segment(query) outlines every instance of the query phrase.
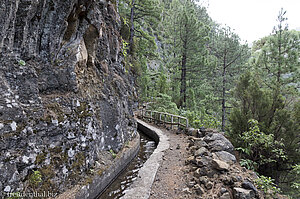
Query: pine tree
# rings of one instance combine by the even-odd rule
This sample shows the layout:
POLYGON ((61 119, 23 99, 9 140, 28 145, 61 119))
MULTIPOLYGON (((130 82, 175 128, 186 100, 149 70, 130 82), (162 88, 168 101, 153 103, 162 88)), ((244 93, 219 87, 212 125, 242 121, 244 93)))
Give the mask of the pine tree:
MULTIPOLYGON (((295 85, 300 82, 300 62, 299 58, 300 46, 300 33, 296 31, 288 31, 288 25, 284 22, 288 19, 285 17, 286 13, 282 8, 277 19, 278 23, 276 27, 274 27, 273 34, 268 37, 264 38, 264 42, 261 42, 261 47, 251 63, 254 64, 257 71, 264 81, 264 85, 272 91, 272 106, 267 114, 268 114, 267 128, 271 128, 273 122, 277 114, 276 112, 281 109, 280 105, 283 100, 284 102, 284 108, 289 109, 289 105, 294 103, 286 103, 294 101, 294 97, 300 93, 295 89, 295 85)), ((278 137, 280 133, 276 131, 275 137, 278 137)))
POLYGON ((223 132, 225 130, 226 110, 229 107, 226 105, 227 101, 227 93, 230 88, 230 84, 238 74, 241 74, 243 65, 246 61, 249 55, 248 53, 248 49, 247 45, 243 45, 240 43, 240 39, 237 34, 231 31, 230 27, 226 27, 222 28, 217 28, 215 34, 211 37, 213 38, 209 46, 210 51, 217 59, 218 67, 215 75, 219 74, 221 78, 221 95, 222 117, 222 128, 223 132))
POLYGON ((160 20, 161 10, 159 0, 124 0, 121 5, 120 14, 128 20, 129 18, 130 26, 130 34, 128 39, 129 41, 129 50, 131 54, 134 49, 134 38, 136 37, 143 38, 148 40, 152 40, 148 33, 145 29, 145 25, 149 25, 153 28, 157 25, 160 20))
MULTIPOLYGON (((300 138, 298 134, 300 130, 299 121, 299 108, 300 104, 299 91, 296 86, 299 81, 299 75, 300 63, 299 56, 300 52, 299 37, 299 32, 289 30, 284 24, 286 20, 285 13, 282 9, 278 16, 278 24, 274 29, 273 34, 260 40, 255 44, 250 65, 252 68, 252 74, 247 74, 242 76, 235 90, 235 96, 238 102, 230 115, 229 121, 231 125, 230 136, 237 147, 243 145, 243 141, 240 139, 244 132, 249 132, 248 120, 253 119, 257 120, 259 129, 268 136, 270 135, 274 138, 274 142, 283 143, 281 148, 284 149, 285 158, 276 157, 272 162, 264 161, 264 158, 259 157, 258 173, 274 178, 277 184, 282 185, 291 184, 284 178, 291 175, 289 173, 292 169, 292 165, 299 164, 300 160, 300 138)), ((273 150, 280 150, 278 148, 273 150)))
POLYGON ((187 96, 187 92, 188 84, 192 81, 191 74, 197 72, 197 67, 201 67, 203 60, 203 56, 205 56, 205 44, 208 38, 208 27, 200 21, 198 15, 197 11, 197 7, 193 1, 189 0, 182 1, 174 0, 169 6, 172 11, 170 16, 166 17, 165 22, 166 20, 169 22, 166 27, 170 30, 168 45, 169 57, 171 57, 171 61, 169 66, 172 77, 172 81, 176 82, 176 80, 179 80, 179 85, 175 84, 173 86, 173 93, 177 92, 176 86, 179 89, 179 99, 177 102, 179 107, 186 107, 187 96))

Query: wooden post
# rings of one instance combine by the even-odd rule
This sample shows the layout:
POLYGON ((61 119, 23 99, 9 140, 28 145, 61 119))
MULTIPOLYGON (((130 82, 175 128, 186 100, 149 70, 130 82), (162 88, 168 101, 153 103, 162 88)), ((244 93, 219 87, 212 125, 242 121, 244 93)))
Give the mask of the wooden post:
POLYGON ((150 122, 152 122, 152 111, 151 109, 150 116, 150 122))
POLYGON ((173 129, 173 115, 171 115, 171 129, 173 129))
POLYGON ((164 126, 166 126, 166 114, 164 114, 164 126))
POLYGON ((160 111, 159 116, 159 123, 161 123, 161 115, 162 113, 160 111))
POLYGON ((186 128, 188 128, 188 119, 186 117, 186 128))

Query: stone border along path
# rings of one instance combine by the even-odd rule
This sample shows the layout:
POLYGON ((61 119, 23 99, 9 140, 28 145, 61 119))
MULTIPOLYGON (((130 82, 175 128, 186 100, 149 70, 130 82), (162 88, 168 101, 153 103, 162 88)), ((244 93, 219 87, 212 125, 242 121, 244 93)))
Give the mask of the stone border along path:
POLYGON ((162 160, 163 156, 165 150, 169 148, 169 142, 168 138, 161 130, 150 125, 136 118, 138 124, 138 128, 145 134, 152 138, 158 143, 157 147, 149 158, 140 169, 138 173, 138 177, 129 188, 129 189, 125 191, 125 195, 120 199, 148 199, 150 195, 151 189, 153 183, 158 169, 162 160))

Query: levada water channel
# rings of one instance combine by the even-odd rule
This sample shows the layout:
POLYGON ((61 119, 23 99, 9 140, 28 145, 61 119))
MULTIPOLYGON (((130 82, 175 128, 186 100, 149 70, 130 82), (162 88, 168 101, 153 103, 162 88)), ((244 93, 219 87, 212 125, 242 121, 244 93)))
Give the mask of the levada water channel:
POLYGON ((156 146, 155 142, 152 139, 145 135, 141 132, 139 132, 141 141, 140 142, 140 150, 138 154, 134 159, 128 166, 118 177, 97 199, 117 199, 123 196, 125 191, 134 181, 137 178, 139 169, 140 169, 153 152, 155 150, 156 146))

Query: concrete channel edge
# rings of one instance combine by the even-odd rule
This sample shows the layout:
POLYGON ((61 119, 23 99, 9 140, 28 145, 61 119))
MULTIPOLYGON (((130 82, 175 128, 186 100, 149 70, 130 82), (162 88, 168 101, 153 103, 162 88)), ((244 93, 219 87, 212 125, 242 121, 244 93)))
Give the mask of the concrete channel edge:
POLYGON ((132 142, 132 147, 126 150, 125 152, 121 153, 118 159, 104 171, 103 170, 102 175, 94 176, 92 183, 82 187, 81 188, 77 193, 75 197, 75 199, 94 199, 98 197, 119 175, 127 166, 137 154, 139 152, 140 146, 140 137, 138 133, 137 135, 132 142))
POLYGON ((163 155, 165 150, 169 148, 169 142, 168 138, 161 130, 150 125, 136 118, 138 125, 138 129, 142 131, 145 134, 154 139, 157 144, 157 147, 149 158, 140 169, 138 173, 138 177, 129 188, 129 189, 125 191, 125 195, 120 199, 148 199, 150 195, 151 189, 153 183, 158 169, 161 163, 163 155))

